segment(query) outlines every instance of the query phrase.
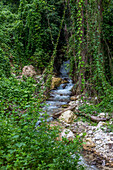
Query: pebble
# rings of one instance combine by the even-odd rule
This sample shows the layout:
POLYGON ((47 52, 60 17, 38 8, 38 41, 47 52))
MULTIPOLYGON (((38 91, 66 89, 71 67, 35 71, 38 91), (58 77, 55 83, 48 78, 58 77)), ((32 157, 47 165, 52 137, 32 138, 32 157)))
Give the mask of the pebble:
POLYGON ((71 106, 76 104, 75 101, 70 101, 69 104, 71 106))
POLYGON ((93 132, 94 131, 90 130, 89 129, 88 134, 93 134, 93 132))
POLYGON ((106 113, 101 113, 97 116, 103 118, 106 116, 106 113))

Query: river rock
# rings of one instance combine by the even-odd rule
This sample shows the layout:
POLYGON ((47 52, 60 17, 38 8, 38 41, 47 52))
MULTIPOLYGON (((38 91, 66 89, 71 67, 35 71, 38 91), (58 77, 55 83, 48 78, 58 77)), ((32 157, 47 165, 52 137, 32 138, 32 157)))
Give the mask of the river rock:
POLYGON ((71 123, 76 117, 76 115, 70 110, 63 112, 61 116, 59 118, 60 121, 62 122, 62 121, 67 123, 71 123))
POLYGON ((102 126, 106 125, 106 122, 99 122, 97 126, 97 129, 101 128, 102 126))
POLYGON ((70 100, 75 101, 77 100, 77 97, 76 96, 72 96, 71 95, 70 100))
POLYGON ((113 167, 113 132, 110 132, 110 133, 106 131, 107 127, 107 123, 102 121, 97 124, 97 126, 91 126, 90 124, 80 121, 78 122, 74 122, 74 123, 70 125, 70 129, 75 133, 79 134, 79 136, 82 136, 85 131, 86 133, 86 134, 83 141, 84 142, 83 145, 84 150, 93 152, 94 156, 98 158, 97 159, 96 162, 99 158, 102 161, 103 158, 105 160, 105 164, 104 166, 106 166, 106 165, 112 167, 111 170, 113 167), (108 165, 107 164, 108 162, 108 165))
POLYGON ((22 71, 22 75, 23 75, 27 77, 34 77, 36 74, 35 68, 31 65, 27 66, 24 66, 22 71))
POLYGON ((84 122, 80 121, 76 122, 74 122, 71 126, 71 130, 75 133, 81 134, 82 133, 86 132, 86 131, 88 124, 84 122))
POLYGON ((93 142, 91 138, 88 138, 84 139, 85 144, 83 144, 83 147, 86 151, 87 146, 89 148, 95 147, 95 143, 93 142))
POLYGON ((58 140, 62 141, 63 136, 65 138, 66 138, 70 141, 74 139, 75 138, 74 133, 70 130, 63 127, 65 126, 62 126, 62 124, 56 121, 52 121, 49 125, 51 130, 53 128, 57 128, 62 132, 58 134, 60 135, 55 139, 58 140))
POLYGON ((71 130, 67 129, 65 129, 61 132, 60 136, 60 140, 62 140, 62 138, 66 138, 71 141, 72 140, 75 138, 74 134, 71 130))
POLYGON ((72 106, 76 104, 75 101, 70 101, 69 104, 69 106, 72 106))
POLYGON ((63 79, 61 82, 61 84, 64 84, 69 83, 68 80, 63 79))
POLYGON ((61 84, 62 80, 60 77, 52 77, 51 88, 52 89, 56 88, 57 87, 61 84))
POLYGON ((103 118, 104 118, 108 117, 108 113, 99 113, 98 117, 103 118))

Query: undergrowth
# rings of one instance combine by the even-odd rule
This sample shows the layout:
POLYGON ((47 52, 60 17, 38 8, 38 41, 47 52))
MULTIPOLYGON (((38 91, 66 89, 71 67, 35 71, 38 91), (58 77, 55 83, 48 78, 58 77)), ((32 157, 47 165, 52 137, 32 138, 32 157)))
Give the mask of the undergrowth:
POLYGON ((46 121, 47 117, 47 113, 42 117, 42 121, 41 125, 36 128, 35 126, 38 119, 40 119, 40 113, 42 110, 41 98, 41 94, 36 95, 37 86, 33 85, 37 82, 31 78, 26 79, 22 80, 16 80, 15 77, 5 78, 5 77, 0 79, 0 112, 1 110, 0 119, 0 164, 1 170, 7 169, 11 170, 16 169, 36 169, 40 170, 44 169, 48 169, 52 170, 57 169, 84 169, 78 164, 79 158, 79 152, 81 148, 81 144, 82 142, 78 135, 73 142, 69 142, 65 137, 62 141, 55 140, 60 132, 58 128, 51 129, 46 121), (74 159, 73 157, 74 154, 74 159))
MULTIPOLYGON (((113 118, 112 120, 113 116, 113 97, 112 90, 110 96, 105 97, 101 97, 102 99, 102 101, 100 103, 96 104, 90 104, 92 105, 85 104, 80 107, 79 108, 80 111, 82 112, 80 115, 80 113, 77 114, 80 116, 82 116, 82 120, 84 121, 88 121, 89 122, 93 125, 97 125, 97 123, 93 123, 90 119, 91 114, 92 115, 94 116, 98 116, 100 112, 101 113, 107 113, 107 114, 110 118, 112 122, 113 118), (88 116, 89 116, 89 118, 88 120, 88 117, 86 117, 84 117, 83 115, 82 113, 83 113, 84 113, 88 116)), ((107 127, 109 132, 110 131, 112 132, 113 130, 113 126, 111 122, 110 124, 108 120, 107 127)))

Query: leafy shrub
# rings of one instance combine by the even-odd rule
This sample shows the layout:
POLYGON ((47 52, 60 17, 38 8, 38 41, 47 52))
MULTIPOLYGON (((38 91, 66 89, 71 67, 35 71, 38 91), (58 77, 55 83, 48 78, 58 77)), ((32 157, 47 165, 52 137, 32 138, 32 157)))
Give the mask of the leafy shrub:
POLYGON ((40 126, 40 130, 38 132, 34 130, 34 125, 32 121, 27 118, 27 115, 23 115, 21 120, 18 122, 14 121, 14 119, 12 116, 10 119, 6 118, 2 118, 0 122, 0 137, 1 135, 0 144, 0 155, 1 163, 0 163, 2 168, 12 169, 15 168, 19 169, 23 168, 36 169, 34 168, 41 169, 72 169, 76 167, 77 167, 78 161, 79 140, 77 139, 71 143, 67 145, 64 140, 63 142, 54 140, 57 138, 58 130, 48 130, 47 126, 44 122, 44 124, 40 126), (73 160, 73 154, 76 154, 76 156, 73 160))
POLYGON ((10 72, 10 68, 9 59, 4 53, 2 49, 0 49, 0 77, 4 76, 9 77, 11 73, 10 72))
MULTIPOLYGON (((113 124, 109 122, 108 121, 107 127, 107 131, 112 132, 113 132, 113 124)), ((113 118, 111 120, 113 123, 113 118)))
POLYGON ((31 78, 26 79, 23 81, 18 81, 13 77, 8 78, 10 79, 4 78, 0 80, 0 107, 1 111, 0 118, 0 165, 1 169, 40 169, 38 170, 45 169, 78 169, 80 168, 78 164, 79 155, 81 139, 77 136, 73 143, 69 143, 69 141, 64 138, 63 141, 57 141, 56 139, 59 133, 59 129, 56 128, 51 130, 49 126, 46 122, 47 115, 43 116, 41 125, 36 128, 35 127, 37 121, 40 117, 41 107, 41 96, 35 96, 36 86, 32 86, 36 82, 31 78), (75 158, 72 156, 75 155, 75 158))

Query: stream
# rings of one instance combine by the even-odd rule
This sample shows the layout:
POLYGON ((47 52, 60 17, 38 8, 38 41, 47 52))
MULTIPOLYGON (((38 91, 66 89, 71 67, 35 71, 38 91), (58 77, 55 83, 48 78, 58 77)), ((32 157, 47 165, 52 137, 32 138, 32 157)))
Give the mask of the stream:
MULTIPOLYGON (((53 113, 55 113, 61 111, 63 107, 67 106, 70 100, 71 90, 73 86, 72 80, 69 77, 68 72, 69 74, 69 69, 67 69, 67 64, 68 66, 70 62, 68 61, 64 61, 62 65, 61 64, 60 73, 61 73, 60 76, 62 79, 63 80, 65 80, 65 83, 60 85, 60 86, 56 88, 58 89, 55 89, 51 90, 49 99, 47 100, 45 104, 46 104, 43 108, 44 112, 46 111, 49 116, 50 116, 47 121, 49 122, 53 120, 53 116, 52 118, 53 113)), ((94 166, 92 165, 88 165, 83 157, 84 156, 80 156, 79 163, 81 165, 87 170, 99 170, 94 166)), ((36 124, 37 127, 41 122, 39 119, 36 124)), ((42 114, 43 116, 43 113, 42 114)))
POLYGON ((62 110, 62 106, 63 106, 67 105, 70 99, 71 91, 71 90, 73 86, 72 80, 70 79, 68 75, 69 71, 69 69, 67 69, 67 65, 69 64, 69 61, 65 61, 67 62, 63 62, 62 66, 61 64, 60 74, 61 72, 60 78, 61 76, 62 80, 66 81, 66 83, 60 85, 57 89, 53 90, 52 89, 50 93, 50 97, 46 102, 47 106, 44 107, 44 110, 47 111, 48 114, 51 115, 54 113, 59 111, 62 110))

